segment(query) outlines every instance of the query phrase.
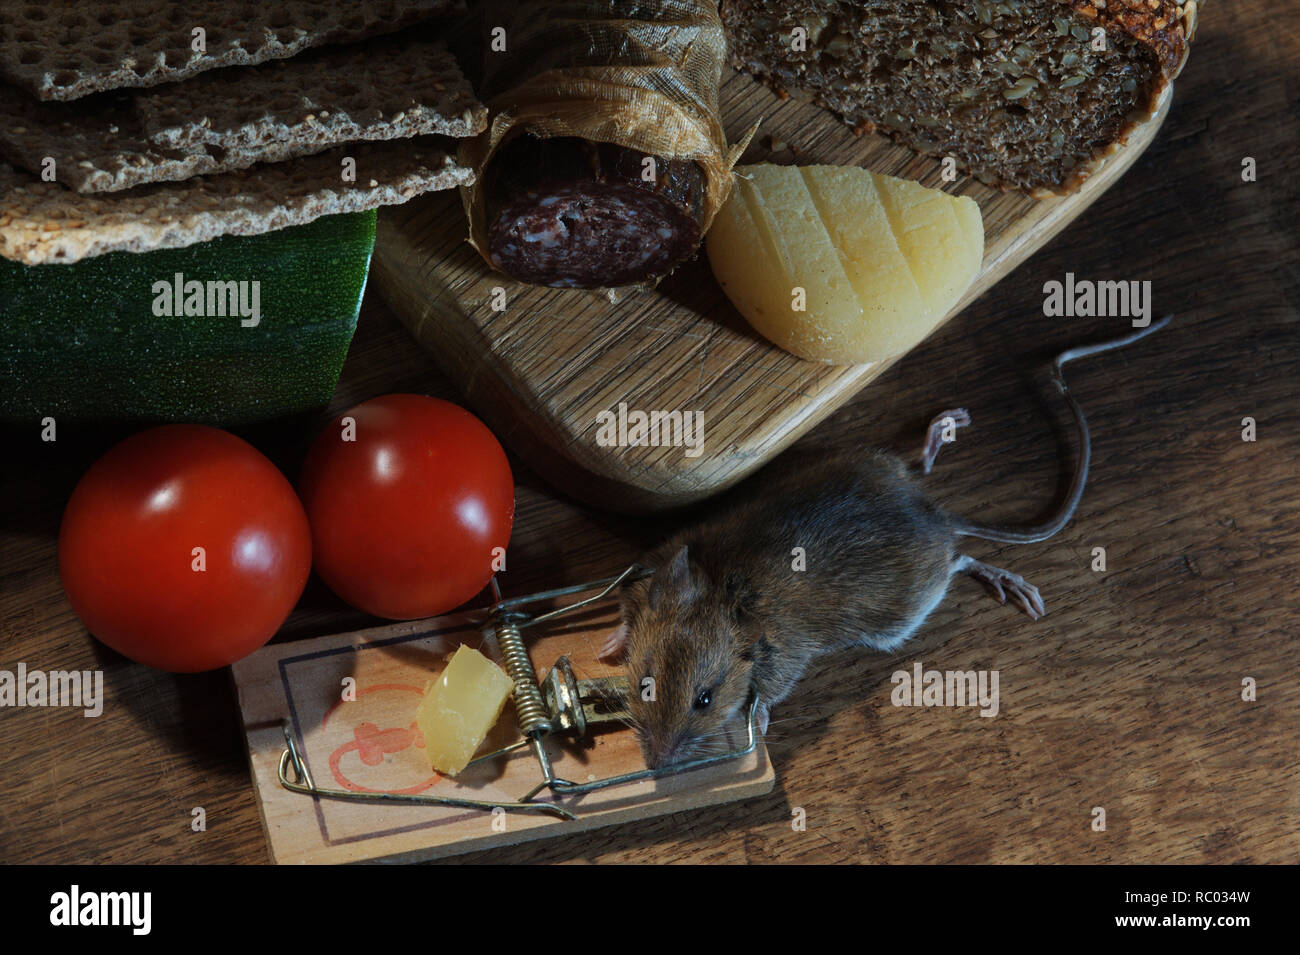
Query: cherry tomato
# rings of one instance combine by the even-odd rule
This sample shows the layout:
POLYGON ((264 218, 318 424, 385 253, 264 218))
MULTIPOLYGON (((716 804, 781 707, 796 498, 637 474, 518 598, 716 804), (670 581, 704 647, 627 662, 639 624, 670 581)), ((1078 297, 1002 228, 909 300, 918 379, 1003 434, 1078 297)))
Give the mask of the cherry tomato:
POLYGON ((94 464, 77 485, 64 512, 59 541, 60 574, 71 606, 94 636, 135 661, 174 672, 195 672, 225 666, 262 646, 273 636, 299 599, 310 571, 311 543, 307 519, 290 483, 267 458, 241 439, 225 431, 199 425, 168 425, 141 432, 116 445, 94 464))
POLYGON ((389 619, 411 619, 444 613, 470 600, 492 578, 494 557, 503 554, 510 537, 514 510, 514 481, 504 452, 492 433, 471 413, 449 402, 414 394, 396 394, 373 398, 344 413, 325 429, 309 452, 298 487, 312 528, 315 570, 335 593, 354 608, 389 619))

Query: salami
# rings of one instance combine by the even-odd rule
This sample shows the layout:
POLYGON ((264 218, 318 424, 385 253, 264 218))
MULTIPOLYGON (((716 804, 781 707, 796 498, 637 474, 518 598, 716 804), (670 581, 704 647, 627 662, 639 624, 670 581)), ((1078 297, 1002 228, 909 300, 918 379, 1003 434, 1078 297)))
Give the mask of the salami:
POLYGON ((487 131, 460 144, 461 159, 477 176, 462 189, 472 245, 492 267, 531 284, 598 289, 651 285, 697 251, 699 243, 730 191, 734 164, 744 144, 728 147, 716 100, 727 49, 715 0, 495 0, 485 5, 484 27, 509 40, 498 48, 485 43, 482 95, 491 112, 487 131))
POLYGON ((690 160, 666 160, 626 147, 569 137, 542 139, 521 135, 498 151, 487 171, 486 196, 489 258, 495 267, 520 281, 557 287, 600 288, 634 284, 660 278, 695 252, 701 239, 706 182, 703 170, 690 160))

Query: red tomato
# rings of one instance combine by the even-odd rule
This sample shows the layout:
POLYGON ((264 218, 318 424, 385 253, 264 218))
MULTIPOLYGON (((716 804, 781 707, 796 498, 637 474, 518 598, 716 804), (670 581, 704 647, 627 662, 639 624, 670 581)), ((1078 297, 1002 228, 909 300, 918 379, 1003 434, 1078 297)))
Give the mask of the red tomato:
POLYGON ((227 432, 199 425, 169 425, 141 432, 116 445, 93 465, 76 487, 64 512, 59 541, 60 576, 72 607, 95 637, 137 662, 176 672, 195 672, 225 666, 265 644, 280 627, 301 595, 310 571, 311 543, 308 522, 291 485, 270 461, 243 440, 227 432))
POLYGON ((471 413, 449 402, 414 394, 396 394, 373 398, 339 416, 316 440, 305 463, 299 489, 312 528, 315 570, 338 596, 357 609, 390 619, 413 619, 447 612, 471 599, 492 577, 494 548, 504 549, 510 538, 514 509, 514 481, 504 452, 492 433, 471 413))

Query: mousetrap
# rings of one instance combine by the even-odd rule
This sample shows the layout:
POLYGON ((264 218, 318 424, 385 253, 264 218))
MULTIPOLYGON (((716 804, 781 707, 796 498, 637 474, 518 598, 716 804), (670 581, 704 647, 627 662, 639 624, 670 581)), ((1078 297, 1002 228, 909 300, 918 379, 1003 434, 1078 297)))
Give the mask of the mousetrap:
POLYGON ((627 680, 620 666, 601 663, 595 656, 618 621, 615 587, 641 572, 633 565, 619 576, 504 600, 493 582, 494 603, 486 609, 267 647, 233 665, 254 784, 273 859, 278 863, 331 863, 369 861, 419 861, 570 833, 767 794, 775 777, 757 729, 754 699, 730 722, 723 751, 652 771, 647 769, 635 733, 626 722, 627 680), (503 668, 515 686, 511 699, 469 766, 454 779, 431 770, 414 714, 426 687, 461 643, 476 648, 503 668), (554 661, 543 669, 533 661, 554 661))

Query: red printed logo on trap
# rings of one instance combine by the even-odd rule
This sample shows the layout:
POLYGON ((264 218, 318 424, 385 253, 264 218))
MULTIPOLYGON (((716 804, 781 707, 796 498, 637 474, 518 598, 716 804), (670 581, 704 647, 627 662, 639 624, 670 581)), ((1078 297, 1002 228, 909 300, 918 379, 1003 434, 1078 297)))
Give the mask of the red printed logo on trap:
POLYGON ((415 710, 424 691, 419 687, 403 684, 379 684, 357 689, 355 701, 339 701, 327 711, 321 721, 326 745, 330 747, 329 766, 332 777, 340 787, 355 792, 377 792, 415 794, 427 790, 443 777, 431 771, 424 750, 424 740, 415 723, 415 710))

